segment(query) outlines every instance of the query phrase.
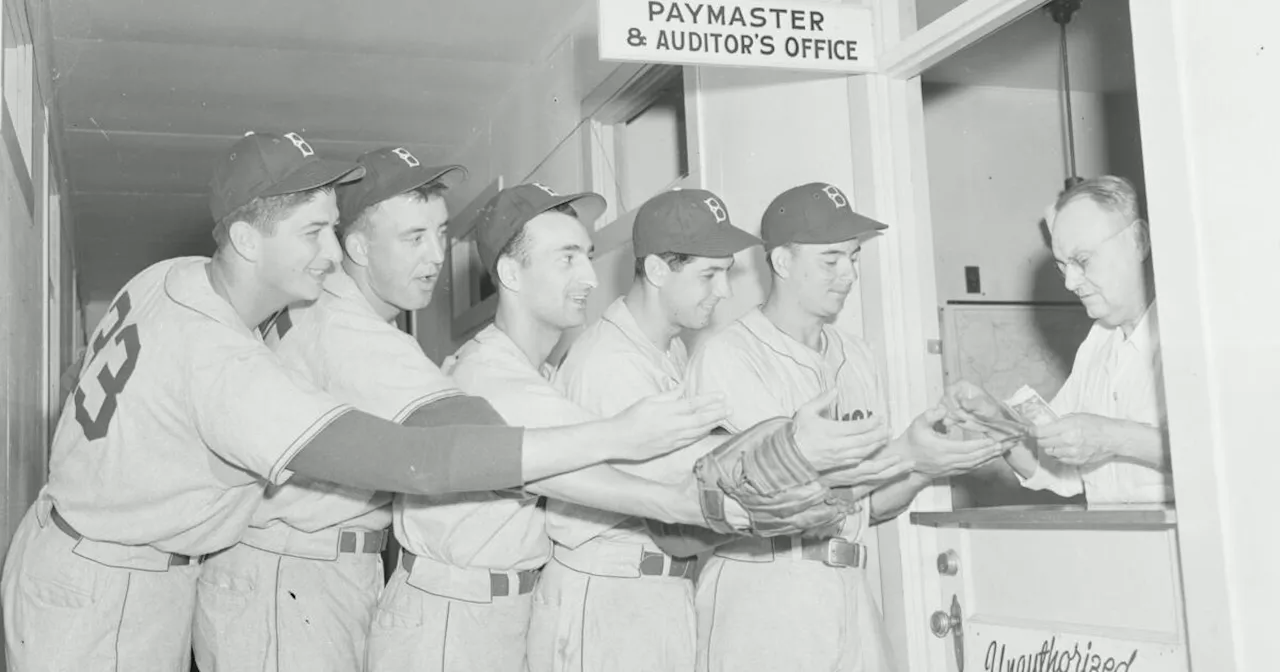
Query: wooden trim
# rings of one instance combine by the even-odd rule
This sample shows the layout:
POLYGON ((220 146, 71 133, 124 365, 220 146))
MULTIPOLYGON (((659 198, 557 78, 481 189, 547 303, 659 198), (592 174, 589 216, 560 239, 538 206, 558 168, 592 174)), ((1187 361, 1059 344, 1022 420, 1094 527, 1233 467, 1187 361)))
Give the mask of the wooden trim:
POLYGON ((2 108, 2 128, 3 142, 10 158, 15 177, 21 188, 27 209, 34 221, 35 215, 35 198, 34 187, 29 168, 24 157, 7 102, 0 98, 0 108, 2 108))
MULTIPOLYGON (((880 74, 897 79, 909 79, 920 75, 932 66, 984 38, 1044 4, 1047 0, 967 0, 931 23, 897 42, 883 41, 885 47, 879 57, 880 74)), ((893 0, 882 0, 882 4, 893 4, 893 0)))
POLYGON ((1180 25, 1179 4, 1168 0, 1130 0, 1130 10, 1145 181, 1150 217, 1161 224, 1151 229, 1153 253, 1159 259, 1154 274, 1160 297, 1185 297, 1160 315, 1164 383, 1177 504, 1183 593, 1191 669, 1225 672, 1248 668, 1236 641, 1239 613, 1233 613, 1231 571, 1226 553, 1233 523, 1226 504, 1231 495, 1224 488, 1222 445, 1213 425, 1223 417, 1210 410, 1222 402, 1214 396, 1216 373, 1211 360, 1214 347, 1205 331, 1210 322, 1204 311, 1203 288, 1207 285, 1197 222, 1196 160, 1188 151, 1195 137, 1183 83, 1192 67, 1178 37, 1188 31, 1180 25))
MULTIPOLYGON (((940 357, 927 355, 926 341, 938 337, 937 306, 924 148, 923 106, 918 79, 902 80, 878 74, 848 79, 855 198, 860 210, 889 224, 891 229, 864 250, 862 290, 866 339, 884 365, 890 418, 896 435, 941 392, 942 370, 940 357)), ((943 640, 931 636, 925 626, 932 611, 939 608, 942 590, 937 573, 929 571, 941 545, 937 529, 910 526, 905 516, 879 527, 885 616, 895 646, 904 657, 903 670, 944 670, 950 651, 943 640)), ((905 31, 914 8, 910 0, 881 0, 876 17, 883 42, 905 31)), ((912 507, 942 511, 950 508, 950 489, 944 485, 925 488, 912 507)))

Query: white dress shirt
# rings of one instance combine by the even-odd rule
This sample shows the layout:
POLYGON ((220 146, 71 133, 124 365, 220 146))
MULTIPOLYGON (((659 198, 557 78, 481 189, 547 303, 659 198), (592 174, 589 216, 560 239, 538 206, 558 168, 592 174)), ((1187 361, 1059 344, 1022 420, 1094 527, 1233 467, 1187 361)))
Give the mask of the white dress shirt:
MULTIPOLYGON (((1160 427, 1165 426, 1166 416, 1156 302, 1153 302, 1130 336, 1126 338, 1122 329, 1095 324, 1077 352, 1071 374, 1049 405, 1060 417, 1073 413, 1087 413, 1160 427)), ((1113 461, 1082 468, 1065 465, 1042 453, 1037 471, 1022 481, 1024 487, 1039 490, 1047 489, 1064 496, 1073 496, 1083 492, 1090 503, 1160 503, 1173 501, 1172 474, 1128 461, 1113 461)))

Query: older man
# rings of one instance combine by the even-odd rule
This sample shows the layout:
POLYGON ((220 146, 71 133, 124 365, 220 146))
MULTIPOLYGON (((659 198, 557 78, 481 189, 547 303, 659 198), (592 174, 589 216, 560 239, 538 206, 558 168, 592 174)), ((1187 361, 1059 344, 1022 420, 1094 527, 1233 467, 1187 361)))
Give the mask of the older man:
MULTIPOLYGON (((1030 441, 1011 449, 1006 458, 1026 488, 1047 489, 1066 497, 1083 493, 1090 502, 1164 502, 1173 500, 1157 315, 1148 224, 1141 216, 1136 189, 1127 179, 1105 175, 1076 184, 1059 197, 1049 218, 1053 254, 1067 289, 1078 296, 1095 324, 1077 352, 1072 372, 1050 404, 1061 419, 1033 429, 1030 441)), ((972 407, 978 388, 964 382, 952 388, 948 397, 972 407)))

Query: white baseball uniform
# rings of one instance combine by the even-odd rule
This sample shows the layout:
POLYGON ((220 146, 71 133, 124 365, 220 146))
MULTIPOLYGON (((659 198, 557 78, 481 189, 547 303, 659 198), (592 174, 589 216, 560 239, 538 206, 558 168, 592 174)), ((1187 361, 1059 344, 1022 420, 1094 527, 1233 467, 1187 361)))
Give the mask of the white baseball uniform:
MULTIPOLYGON (((737 540, 716 550, 700 574, 697 587, 698 649, 697 670, 709 672, 746 670, 829 670, 841 672, 885 672, 893 668, 881 617, 865 577, 865 547, 855 543, 869 523, 869 501, 863 500, 858 512, 848 517, 838 538, 827 540, 803 540, 798 537, 737 540)), ((823 326, 820 350, 809 349, 777 328, 758 308, 704 341, 689 364, 688 385, 691 394, 723 393, 730 412, 725 428, 735 434, 771 417, 789 416, 826 390, 838 388, 837 417, 853 420, 887 413, 879 377, 870 351, 864 343, 831 326, 823 326)))
MULTIPOLYGON (((239 544, 206 560, 200 579, 194 642, 197 663, 202 672, 233 670, 344 672, 360 669, 364 664, 366 639, 384 582, 381 557, 391 520, 391 496, 300 477, 270 489, 239 544)), ((324 290, 318 300, 283 311, 264 330, 264 339, 285 364, 334 397, 375 416, 400 422, 428 403, 460 393, 422 351, 415 339, 378 315, 352 279, 339 270, 325 278, 324 290)))
MULTIPOLYGON (((1088 413, 1142 423, 1155 427, 1164 426, 1166 417, 1157 307, 1153 302, 1130 336, 1126 338, 1122 330, 1095 323, 1077 352, 1070 376, 1049 404, 1060 417, 1072 413, 1088 413)), ((1170 502, 1174 499, 1172 475, 1140 464, 1114 461, 1082 469, 1061 464, 1049 457, 1042 457, 1038 470, 1027 479, 1020 479, 1026 488, 1048 489, 1067 497, 1083 492, 1090 503, 1170 502)))
MULTIPOLYGON (((641 519, 550 499, 547 504, 548 531, 554 542, 555 561, 545 570, 539 584, 530 624, 529 659, 531 672, 594 670, 667 672, 693 669, 696 637, 692 579, 695 559, 676 559, 663 553, 648 535, 641 519)), ((688 360, 684 343, 677 337, 664 352, 643 334, 622 297, 617 299, 575 340, 555 376, 555 383, 570 399, 600 417, 612 417, 643 398, 681 386, 688 360)), ((677 482, 692 471, 690 456, 679 452, 637 464, 617 463, 616 467, 656 481, 677 482)))
POLYGON ((349 408, 289 372, 210 284, 205 257, 164 260, 139 273, 120 292, 93 337, 77 388, 65 405, 53 440, 49 483, 20 524, 4 566, 3 593, 6 653, 10 669, 37 672, 45 670, 187 670, 190 659, 191 627, 200 557, 234 545, 248 524, 268 483, 279 485, 289 479, 288 462, 330 422, 349 408))
MULTIPOLYGON (((525 659, 525 641, 534 581, 552 553, 537 497, 519 490, 430 497, 396 496, 394 530, 406 553, 382 596, 369 641, 368 672, 397 671, 467 672, 472 671, 521 672, 525 659)), ((549 384, 503 332, 490 325, 462 347, 444 369, 464 392, 485 398, 511 425, 533 427, 572 424, 582 418, 562 418, 539 402, 549 384)))

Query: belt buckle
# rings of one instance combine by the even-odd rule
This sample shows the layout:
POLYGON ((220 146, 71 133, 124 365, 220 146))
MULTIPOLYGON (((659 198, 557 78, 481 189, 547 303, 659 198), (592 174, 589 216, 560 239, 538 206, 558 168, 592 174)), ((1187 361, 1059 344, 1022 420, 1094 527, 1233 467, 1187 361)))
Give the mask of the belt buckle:
POLYGON ((825 556, 823 561, 826 565, 839 568, 856 567, 860 566, 861 549, 859 544, 839 537, 831 539, 826 542, 825 556))

